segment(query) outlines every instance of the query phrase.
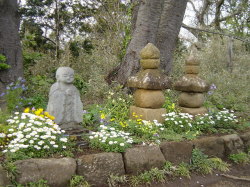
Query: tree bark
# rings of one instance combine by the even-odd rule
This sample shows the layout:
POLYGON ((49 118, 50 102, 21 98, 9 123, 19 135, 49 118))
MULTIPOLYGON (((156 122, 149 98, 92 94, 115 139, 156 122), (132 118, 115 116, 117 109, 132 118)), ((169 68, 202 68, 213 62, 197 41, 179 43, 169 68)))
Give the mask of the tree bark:
POLYGON ((17 80, 18 77, 23 77, 23 69, 22 56, 20 40, 18 31, 20 23, 20 19, 19 18, 17 0, 0 0, 0 54, 4 55, 7 59, 6 63, 10 65, 11 67, 10 69, 4 70, 0 70, 0 93, 4 92, 6 85, 17 80))
POLYGON ((132 34, 132 38, 127 48, 127 50, 122 63, 118 66, 108 75, 106 79, 108 83, 117 82, 124 86, 129 76, 133 75, 139 71, 139 53, 142 48, 148 43, 152 43, 158 47, 161 52, 161 65, 166 73, 170 72, 172 63, 172 54, 174 50, 184 14, 187 2, 187 0, 134 0, 134 3, 136 3, 135 9, 133 12, 133 20, 136 23, 132 23, 133 27, 132 34))

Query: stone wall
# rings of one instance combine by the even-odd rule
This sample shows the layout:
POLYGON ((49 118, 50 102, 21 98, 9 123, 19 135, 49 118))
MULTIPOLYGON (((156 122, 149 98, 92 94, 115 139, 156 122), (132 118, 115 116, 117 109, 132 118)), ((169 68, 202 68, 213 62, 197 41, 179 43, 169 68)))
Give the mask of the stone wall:
MULTIPOLYGON (((74 159, 72 158, 67 158, 33 159, 23 160, 15 162, 19 174, 16 178, 17 182, 23 184, 36 181, 40 179, 44 179, 47 180, 49 185, 53 187, 63 187, 68 186, 71 177, 76 174, 79 175, 84 176, 87 181, 93 186, 102 187, 108 186, 106 181, 110 174, 119 175, 130 174, 135 175, 146 170, 156 167, 161 168, 167 160, 173 162, 174 164, 178 164, 182 162, 190 162, 192 150, 195 147, 201 149, 206 154, 211 157, 227 158, 229 154, 237 153, 242 151, 246 151, 250 144, 250 131, 240 134, 234 134, 221 136, 207 137, 200 138, 192 141, 174 142, 170 142, 166 141, 161 143, 160 145, 148 146, 137 146, 127 149, 125 153, 103 153, 84 155, 74 159)), ((0 165, 0 186, 7 186, 9 182, 6 177, 6 173, 0 165)))

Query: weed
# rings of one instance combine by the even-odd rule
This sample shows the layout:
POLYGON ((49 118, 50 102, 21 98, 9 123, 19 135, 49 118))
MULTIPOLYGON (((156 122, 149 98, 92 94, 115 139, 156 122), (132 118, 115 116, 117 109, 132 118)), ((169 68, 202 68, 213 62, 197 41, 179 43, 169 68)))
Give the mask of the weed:
POLYGON ((70 187, 90 187, 91 185, 85 180, 83 176, 75 175, 71 178, 70 183, 70 187))
POLYGON ((246 153, 242 152, 241 153, 233 154, 229 155, 229 159, 233 161, 234 163, 241 164, 245 164, 250 163, 250 155, 246 153))
POLYGON ((115 175, 111 174, 108 179, 108 183, 109 187, 115 187, 119 185, 120 184, 124 184, 128 182, 128 179, 126 175, 120 176, 115 175))

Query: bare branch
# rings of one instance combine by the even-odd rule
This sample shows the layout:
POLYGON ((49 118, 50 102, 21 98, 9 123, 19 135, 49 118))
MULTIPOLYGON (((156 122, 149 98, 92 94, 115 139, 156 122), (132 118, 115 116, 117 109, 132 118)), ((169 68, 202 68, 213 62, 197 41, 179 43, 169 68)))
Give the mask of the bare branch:
POLYGON ((199 12, 196 8, 192 0, 188 0, 188 3, 190 3, 192 7, 196 14, 197 17, 199 14, 199 12))
POLYGON ((220 1, 216 2, 216 9, 214 22, 215 24, 215 28, 219 30, 220 30, 220 21, 219 21, 221 13, 221 8, 224 2, 224 0, 218 0, 220 1))
POLYGON ((202 25, 200 26, 204 26, 205 24, 204 17, 208 10, 210 5, 211 5, 211 2, 208 0, 204 0, 203 7, 202 6, 201 11, 197 17, 197 19, 198 19, 200 24, 202 25))
POLYGON ((197 31, 198 32, 205 32, 215 34, 226 36, 231 37, 231 38, 239 40, 246 43, 250 43, 250 38, 243 39, 243 38, 230 34, 219 32, 213 31, 206 29, 197 28, 193 27, 183 24, 182 23, 182 27, 188 30, 188 31, 193 30, 197 31))

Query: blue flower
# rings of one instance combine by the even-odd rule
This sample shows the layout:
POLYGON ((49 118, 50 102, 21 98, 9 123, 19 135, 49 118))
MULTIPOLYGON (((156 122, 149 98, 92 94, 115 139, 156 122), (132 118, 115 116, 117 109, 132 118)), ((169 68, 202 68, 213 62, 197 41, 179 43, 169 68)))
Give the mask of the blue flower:
POLYGON ((2 97, 6 94, 4 92, 0 94, 0 97, 2 97))

